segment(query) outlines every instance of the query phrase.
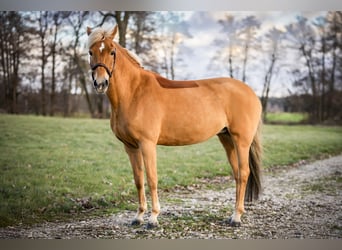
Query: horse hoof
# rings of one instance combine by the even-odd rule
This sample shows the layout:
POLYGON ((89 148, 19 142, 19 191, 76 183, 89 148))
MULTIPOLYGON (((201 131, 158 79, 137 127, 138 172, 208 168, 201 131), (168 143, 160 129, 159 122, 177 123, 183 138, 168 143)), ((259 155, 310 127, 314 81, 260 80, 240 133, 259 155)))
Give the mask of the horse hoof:
POLYGON ((153 222, 148 222, 146 226, 146 229, 154 229, 159 227, 159 223, 158 222, 152 223, 153 222))
POLYGON ((232 227, 240 227, 241 226, 241 222, 238 222, 232 221, 228 224, 232 227))
POLYGON ((135 219, 131 222, 131 226, 139 226, 144 222, 136 219, 135 219))
POLYGON ((238 222, 234 221, 231 217, 229 218, 225 221, 229 226, 234 227, 240 227, 241 226, 241 222, 238 222))

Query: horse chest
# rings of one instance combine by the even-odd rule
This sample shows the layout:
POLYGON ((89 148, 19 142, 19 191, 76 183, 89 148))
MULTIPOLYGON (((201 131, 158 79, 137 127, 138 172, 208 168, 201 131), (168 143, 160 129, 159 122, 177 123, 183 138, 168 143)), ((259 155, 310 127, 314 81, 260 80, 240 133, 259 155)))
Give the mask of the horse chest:
POLYGON ((126 125, 126 127, 124 124, 117 121, 111 121, 112 129, 112 130, 117 138, 123 143, 127 146, 135 148, 138 148, 138 143, 134 136, 132 132, 130 131, 129 126, 126 125))

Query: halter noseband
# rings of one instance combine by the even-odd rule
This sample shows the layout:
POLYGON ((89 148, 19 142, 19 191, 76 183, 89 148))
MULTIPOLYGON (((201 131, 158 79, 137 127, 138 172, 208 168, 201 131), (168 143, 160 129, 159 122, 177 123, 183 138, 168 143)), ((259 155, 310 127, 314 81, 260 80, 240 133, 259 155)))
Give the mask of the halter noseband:
POLYGON ((116 49, 114 49, 113 58, 114 60, 113 61, 112 70, 111 70, 103 63, 97 63, 94 65, 89 65, 91 66, 92 74, 92 78, 95 83, 94 71, 99 67, 103 67, 106 71, 110 79, 111 75, 112 76, 114 69, 116 61, 116 49))

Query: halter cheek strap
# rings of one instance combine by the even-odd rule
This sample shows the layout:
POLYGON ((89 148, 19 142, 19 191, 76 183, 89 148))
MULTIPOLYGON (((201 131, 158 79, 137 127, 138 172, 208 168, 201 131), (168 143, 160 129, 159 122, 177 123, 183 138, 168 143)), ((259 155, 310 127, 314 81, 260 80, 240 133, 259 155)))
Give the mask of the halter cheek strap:
POLYGON ((94 72, 98 67, 103 67, 106 71, 110 79, 110 77, 111 77, 114 70, 115 65, 116 61, 116 48, 114 51, 113 58, 113 63, 111 72, 110 69, 103 63, 98 63, 94 65, 90 65, 91 67, 92 73, 92 77, 93 81, 95 81, 94 72))

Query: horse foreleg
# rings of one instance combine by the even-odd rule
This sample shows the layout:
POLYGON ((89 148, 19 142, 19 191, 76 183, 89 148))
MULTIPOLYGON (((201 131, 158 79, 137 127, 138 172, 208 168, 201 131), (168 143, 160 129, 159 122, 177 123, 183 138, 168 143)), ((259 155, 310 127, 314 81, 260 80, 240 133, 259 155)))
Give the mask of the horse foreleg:
POLYGON ((139 225, 143 223, 143 216, 146 210, 147 210, 147 206, 145 194, 144 181, 144 177, 143 160, 142 155, 140 149, 131 148, 126 146, 125 148, 130 160, 132 166, 134 177, 135 184, 138 192, 139 206, 136 215, 132 221, 132 225, 139 225))
POLYGON ((157 189, 158 184, 157 167, 156 148, 156 144, 149 142, 143 142, 145 143, 141 143, 141 148, 144 162, 146 171, 147 179, 149 187, 151 193, 152 207, 151 215, 149 219, 147 227, 152 228, 158 226, 158 222, 157 218, 160 212, 160 207, 157 189))

